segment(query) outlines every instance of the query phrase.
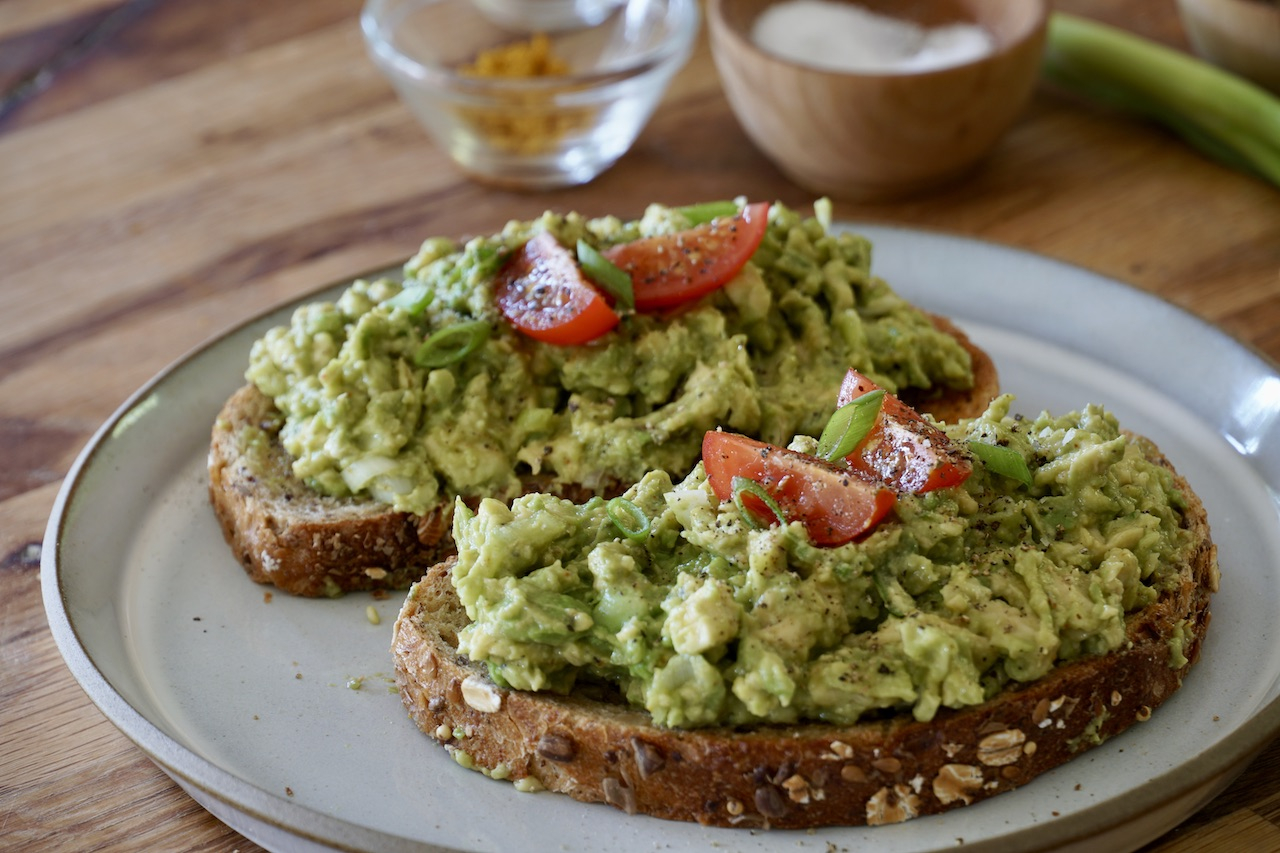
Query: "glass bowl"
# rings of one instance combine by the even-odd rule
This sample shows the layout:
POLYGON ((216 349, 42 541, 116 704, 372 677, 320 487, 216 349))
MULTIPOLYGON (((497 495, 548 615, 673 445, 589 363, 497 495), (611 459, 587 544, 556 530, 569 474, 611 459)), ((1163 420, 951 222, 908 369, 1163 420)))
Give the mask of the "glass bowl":
POLYGON ((367 0, 360 21, 370 56, 433 139, 473 179, 505 188, 529 190, 584 184, 603 172, 629 149, 691 51, 700 20, 698 0, 628 0, 613 5, 598 24, 545 31, 485 11, 494 4, 474 0, 367 0), (524 66, 522 73, 510 70, 516 63, 524 66))
POLYGON ((473 0, 487 17, 504 27, 546 31, 555 31, 599 24, 625 0, 473 0))

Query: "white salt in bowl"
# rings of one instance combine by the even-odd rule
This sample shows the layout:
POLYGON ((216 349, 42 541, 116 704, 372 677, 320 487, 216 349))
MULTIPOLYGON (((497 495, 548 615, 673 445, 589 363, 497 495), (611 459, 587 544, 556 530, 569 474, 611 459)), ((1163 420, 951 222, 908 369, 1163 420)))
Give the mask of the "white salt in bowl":
POLYGON ((749 138, 791 179, 811 192, 854 200, 882 200, 917 195, 962 177, 988 155, 1021 114, 1035 85, 1043 53, 1048 12, 1046 0, 863 0, 843 10, 824 0, 816 9, 797 11, 793 0, 708 0, 708 21, 714 58, 730 105, 749 138), (938 39, 910 49, 900 41, 908 24, 916 29, 905 38, 932 37, 938 39), (854 5, 874 16, 871 21, 849 21, 841 12, 854 5), (786 56, 787 41, 801 41, 797 54, 786 56))

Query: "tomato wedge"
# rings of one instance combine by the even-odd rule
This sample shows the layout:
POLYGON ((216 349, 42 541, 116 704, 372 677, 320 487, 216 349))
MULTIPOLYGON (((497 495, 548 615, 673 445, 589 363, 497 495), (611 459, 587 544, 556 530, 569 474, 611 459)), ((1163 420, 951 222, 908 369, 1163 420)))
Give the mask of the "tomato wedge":
MULTIPOLYGON (((850 467, 864 476, 883 481, 900 491, 917 493, 959 485, 972 473, 972 463, 962 447, 894 395, 886 392, 879 417, 860 445, 846 457, 850 467)), ((839 407, 870 391, 878 390, 879 386, 854 369, 850 369, 842 382, 837 401, 839 407)))
POLYGON ((495 289, 498 306, 509 322, 526 335, 545 342, 560 345, 579 345, 596 339, 616 326, 620 319, 602 295, 584 276, 573 254, 548 232, 542 232, 529 240, 510 258, 497 275, 495 289))
MULTIPOLYGON (((740 476, 754 480, 775 500, 788 520, 802 522, 813 544, 832 547, 846 543, 875 526, 894 506, 897 494, 885 485, 865 480, 846 468, 805 454, 771 445, 734 433, 710 431, 704 435, 702 454, 709 483, 721 501, 733 500, 733 477, 740 476)), ((755 502, 767 518, 768 512, 759 501, 747 496, 744 502, 755 502)))
POLYGON ((737 216, 720 218, 677 233, 644 238, 608 249, 603 253, 606 258, 632 277, 636 310, 644 312, 672 307, 705 295, 726 284, 742 269, 760 245, 767 227, 768 202, 749 204, 737 216))

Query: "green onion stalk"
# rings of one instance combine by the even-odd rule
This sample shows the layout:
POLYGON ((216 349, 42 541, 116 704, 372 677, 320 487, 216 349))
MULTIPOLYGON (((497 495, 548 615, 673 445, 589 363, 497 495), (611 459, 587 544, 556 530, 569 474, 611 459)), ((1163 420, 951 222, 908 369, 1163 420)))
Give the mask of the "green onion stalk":
POLYGON ((1160 122, 1207 155, 1227 165, 1280 186, 1280 100, 1260 86, 1185 53, 1102 23, 1057 11, 1050 19, 1043 72, 1046 79, 1082 96, 1160 122))
POLYGON ((586 276, 592 280, 613 297, 617 308, 629 312, 634 310, 635 305, 633 283, 630 275, 607 259, 596 249, 584 240, 579 239, 576 246, 576 252, 579 263, 586 276))

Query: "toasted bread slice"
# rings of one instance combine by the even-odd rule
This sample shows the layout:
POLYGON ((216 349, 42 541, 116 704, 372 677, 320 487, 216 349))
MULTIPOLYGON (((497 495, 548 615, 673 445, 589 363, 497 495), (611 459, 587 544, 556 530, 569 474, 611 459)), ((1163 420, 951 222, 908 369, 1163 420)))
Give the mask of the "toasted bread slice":
MULTIPOLYGON (((406 589, 434 563, 451 556, 454 549, 444 504, 425 517, 405 513, 370 498, 333 498, 314 491, 292 473, 290 457, 278 438, 282 419, 272 400, 252 385, 245 385, 229 398, 214 425, 208 462, 210 499, 226 540, 251 579, 303 597, 335 596, 352 591, 406 589)), ((590 494, 574 484, 557 484, 531 477, 525 482, 526 490, 542 489, 573 500, 585 500, 590 494)), ((621 492, 622 484, 605 484, 606 493, 621 492)))
MULTIPOLYGON (((435 511, 419 518, 370 499, 333 498, 320 495, 292 474, 289 456, 278 439, 282 419, 271 400, 252 385, 245 385, 229 398, 214 425, 208 462, 210 498, 226 539, 250 578, 296 595, 315 597, 363 590, 406 589, 433 564, 454 552, 447 512, 453 498, 435 511)), ((940 393, 917 403, 943 421, 979 415, 1000 389, 994 361, 948 321, 934 317, 935 324, 961 342, 971 357, 975 382, 971 388, 940 393)), ((581 501, 592 494, 581 485, 530 477, 524 483, 526 490, 540 490, 581 501)), ((608 483, 600 490, 607 496, 621 492, 629 483, 608 483)))
POLYGON ((411 591, 395 625, 392 649, 402 701, 417 726, 478 769, 513 780, 529 779, 581 801, 608 803, 628 812, 711 825, 790 828, 891 823, 972 803, 1019 786, 1150 716, 1179 686, 1198 655, 1209 620, 1209 601, 1219 582, 1216 556, 1203 507, 1183 479, 1175 479, 1189 502, 1183 519, 1196 544, 1175 580, 1157 601, 1127 618, 1127 644, 1113 652, 1061 665, 1043 678, 972 708, 940 711, 930 722, 917 722, 909 713, 848 726, 817 724, 681 730, 656 727, 646 713, 601 696, 534 693, 498 688, 485 670, 456 653, 457 634, 468 621, 450 582, 451 561, 433 567, 411 591))
POLYGON ((375 501, 326 497, 312 490, 291 473, 290 458, 278 440, 281 418, 270 398, 248 384, 229 397, 214 426, 208 462, 210 497, 225 537, 251 579, 303 596, 333 595, 358 590, 405 588, 436 560, 447 557, 450 550, 428 522, 375 501))

